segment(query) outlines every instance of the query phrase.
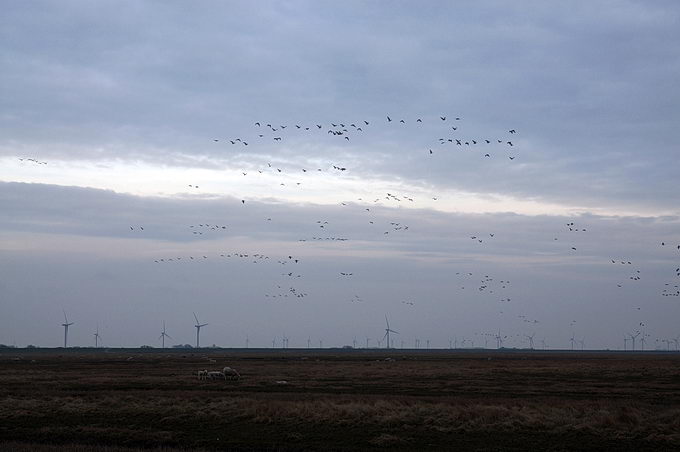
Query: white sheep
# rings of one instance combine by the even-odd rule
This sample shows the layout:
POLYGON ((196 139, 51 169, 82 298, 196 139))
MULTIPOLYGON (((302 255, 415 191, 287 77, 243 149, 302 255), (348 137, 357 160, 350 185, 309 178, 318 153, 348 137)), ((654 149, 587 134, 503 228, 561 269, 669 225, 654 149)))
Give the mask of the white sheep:
POLYGON ((217 379, 221 379, 226 380, 226 377, 224 373, 219 371, 209 371, 207 375, 211 380, 217 379))
POLYGON ((207 379, 208 375, 208 371, 206 370, 199 370, 198 373, 198 378, 199 380, 203 380, 207 379))
POLYGON ((225 376, 225 380, 227 376, 228 378, 234 380, 239 380, 241 376, 239 372, 236 370, 228 366, 223 368, 222 372, 225 376))

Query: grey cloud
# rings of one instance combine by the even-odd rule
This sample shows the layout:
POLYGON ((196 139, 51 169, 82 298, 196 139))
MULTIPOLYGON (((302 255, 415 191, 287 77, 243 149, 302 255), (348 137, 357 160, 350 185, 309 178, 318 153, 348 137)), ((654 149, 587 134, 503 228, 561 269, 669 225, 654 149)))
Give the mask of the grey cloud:
MULTIPOLYGON (((183 3, 135 3, 121 9, 117 3, 25 3, 12 5, 4 16, 3 85, 11 88, 3 92, 3 153, 38 152, 53 158, 126 158, 173 161, 172 154, 224 155, 223 148, 210 147, 212 137, 251 134, 254 120, 312 123, 366 118, 378 122, 387 114, 410 119, 426 114, 435 118, 442 113, 465 116, 468 134, 494 134, 512 127, 521 131, 518 162, 528 165, 520 170, 496 162, 491 165, 453 157, 434 169, 413 156, 432 145, 428 135, 392 135, 384 130, 364 140, 354 154, 364 170, 476 191, 500 192, 585 205, 653 205, 670 210, 679 202, 671 180, 679 168, 673 150, 679 138, 674 124, 679 123, 674 75, 678 70, 677 29, 678 9, 673 3, 570 6, 536 3, 530 8, 493 2, 463 6, 437 4, 424 7, 351 4, 341 9, 330 3, 307 2, 256 8, 246 3, 210 4, 189 8, 183 3), (362 161, 361 155, 394 155, 394 160, 362 161)), ((322 153, 327 141, 313 140, 308 152, 322 153)), ((273 146, 250 147, 249 153, 277 153, 273 146)))

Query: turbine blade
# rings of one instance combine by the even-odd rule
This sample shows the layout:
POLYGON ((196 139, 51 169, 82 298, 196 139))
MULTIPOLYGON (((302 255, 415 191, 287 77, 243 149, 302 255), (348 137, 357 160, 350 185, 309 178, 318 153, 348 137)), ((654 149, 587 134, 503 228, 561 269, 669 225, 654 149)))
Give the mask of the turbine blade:
POLYGON ((193 312, 194 318, 195 316, 196 324, 199 324, 198 318, 197 317, 195 313, 196 312, 193 312))

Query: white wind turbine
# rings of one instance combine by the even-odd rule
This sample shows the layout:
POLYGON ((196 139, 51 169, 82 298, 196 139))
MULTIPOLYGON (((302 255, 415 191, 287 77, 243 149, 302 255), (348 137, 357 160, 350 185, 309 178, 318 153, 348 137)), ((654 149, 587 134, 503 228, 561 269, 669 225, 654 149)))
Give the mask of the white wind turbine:
POLYGON ((93 334, 95 338, 95 348, 98 348, 98 343, 100 336, 99 332, 98 331, 98 325, 97 323, 96 332, 93 334))
POLYGON ((531 334, 533 335, 526 335, 525 333, 525 337, 528 339, 530 348, 531 349, 533 350, 534 348, 534 339, 535 333, 531 334))
POLYGON ((169 339, 173 339, 166 333, 166 330, 165 321, 163 321, 163 328, 160 336, 159 337, 162 341, 162 348, 165 349, 165 338, 168 337, 169 339))
POLYGON ((64 331, 64 348, 67 348, 67 344, 68 328, 69 326, 75 324, 72 322, 69 323, 65 312, 64 310, 63 312, 65 320, 65 323, 62 324, 65 330, 64 331))
POLYGON ((200 324, 200 323, 195 313, 195 311, 193 314, 195 318, 196 322, 195 327, 197 329, 197 333, 196 348, 200 348, 200 329, 205 326, 209 324, 205 323, 206 324, 200 324))
POLYGON ((383 339, 387 338, 386 348, 390 349, 390 332, 397 334, 400 334, 396 331, 391 329, 386 315, 385 314, 386 325, 385 332, 385 336, 384 334, 383 339))
POLYGON ((637 338, 640 334, 640 331, 636 331, 635 334, 628 333, 632 341, 632 348, 634 352, 635 350, 635 343, 637 338))
POLYGON ((501 336, 500 332, 500 328, 495 336, 497 343, 497 349, 500 349, 506 336, 501 336))
POLYGON ((643 331, 642 334, 640 341, 641 343, 641 350, 644 351, 645 344, 646 340, 646 337, 650 337, 650 335, 643 331))

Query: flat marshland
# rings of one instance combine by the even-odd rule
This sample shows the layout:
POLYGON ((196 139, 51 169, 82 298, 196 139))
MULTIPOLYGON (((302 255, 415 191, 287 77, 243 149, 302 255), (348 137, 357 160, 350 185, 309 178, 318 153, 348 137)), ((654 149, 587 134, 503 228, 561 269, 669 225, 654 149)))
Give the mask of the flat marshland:
POLYGON ((141 449, 168 450, 419 450, 680 450, 680 353, 599 353, 506 351, 252 350, 82 350, 12 350, 0 352, 0 450, 136 451, 141 449), (218 370, 230 365, 243 375, 240 381, 198 381, 197 370, 218 370))

